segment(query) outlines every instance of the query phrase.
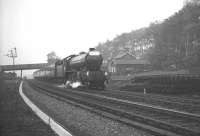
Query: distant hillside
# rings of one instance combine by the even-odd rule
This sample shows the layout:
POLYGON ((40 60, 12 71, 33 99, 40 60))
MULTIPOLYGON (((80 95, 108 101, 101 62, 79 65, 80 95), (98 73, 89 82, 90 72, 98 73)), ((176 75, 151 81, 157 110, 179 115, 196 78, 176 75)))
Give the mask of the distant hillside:
POLYGON ((111 41, 107 41, 103 43, 99 43, 96 48, 101 52, 106 60, 110 59, 115 56, 122 52, 128 52, 134 55, 138 58, 144 58, 150 61, 153 65, 155 69, 162 69, 171 67, 179 69, 184 68, 196 67, 200 66, 200 5, 198 0, 192 0, 187 2, 183 8, 179 11, 170 17, 166 19, 162 22, 155 22, 149 25, 149 27, 136 30, 129 33, 124 33, 118 36, 111 41))

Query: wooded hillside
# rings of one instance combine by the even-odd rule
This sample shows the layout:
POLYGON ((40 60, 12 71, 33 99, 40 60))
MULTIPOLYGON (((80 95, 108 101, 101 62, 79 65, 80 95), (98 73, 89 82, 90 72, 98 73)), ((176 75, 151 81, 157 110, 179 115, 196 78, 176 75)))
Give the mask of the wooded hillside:
POLYGON ((193 0, 186 3, 182 9, 173 15, 161 22, 157 22, 151 23, 148 27, 135 30, 129 33, 124 33, 118 36, 110 41, 106 41, 105 43, 101 43, 97 46, 97 50, 101 51, 105 59, 107 60, 117 55, 122 51, 128 51, 134 55, 138 58, 143 58, 149 60, 153 65, 155 69, 165 69, 171 67, 178 69, 183 68, 200 67, 200 4, 198 0, 193 0))

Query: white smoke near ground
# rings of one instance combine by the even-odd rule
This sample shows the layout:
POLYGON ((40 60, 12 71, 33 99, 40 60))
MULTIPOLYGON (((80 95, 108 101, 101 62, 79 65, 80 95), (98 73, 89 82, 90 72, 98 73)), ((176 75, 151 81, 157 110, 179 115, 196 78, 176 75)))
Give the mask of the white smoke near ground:
POLYGON ((72 88, 77 88, 83 85, 79 82, 75 82, 71 84, 72 88))
POLYGON ((66 87, 70 87, 74 89, 75 88, 79 88, 77 87, 83 86, 80 81, 79 83, 78 81, 76 82, 66 81, 65 85, 66 87))

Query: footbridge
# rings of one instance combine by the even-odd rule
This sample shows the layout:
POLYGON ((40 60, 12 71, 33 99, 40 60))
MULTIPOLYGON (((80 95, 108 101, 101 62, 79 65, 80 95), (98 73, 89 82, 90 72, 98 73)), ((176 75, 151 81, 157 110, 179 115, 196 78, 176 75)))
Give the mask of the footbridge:
POLYGON ((23 64, 9 65, 0 65, 0 72, 3 71, 8 71, 17 70, 21 70, 21 78, 22 76, 22 70, 26 70, 39 69, 43 68, 48 66, 48 63, 36 63, 34 64, 23 64))

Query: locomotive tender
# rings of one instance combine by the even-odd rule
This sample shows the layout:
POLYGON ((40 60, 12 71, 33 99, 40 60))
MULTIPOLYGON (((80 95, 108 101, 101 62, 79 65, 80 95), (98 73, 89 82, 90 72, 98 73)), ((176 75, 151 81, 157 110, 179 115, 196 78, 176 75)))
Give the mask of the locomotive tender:
POLYGON ((106 72, 105 72, 101 70, 101 66, 103 61, 103 58, 101 54, 93 48, 90 48, 89 52, 85 53, 86 52, 82 52, 78 55, 71 55, 67 57, 62 60, 57 61, 53 70, 52 69, 44 72, 44 70, 42 74, 37 74, 42 72, 41 71, 43 70, 41 70, 34 72, 34 78, 46 80, 47 79, 51 79, 64 82, 66 85, 72 87, 74 83, 78 83, 79 85, 91 88, 99 88, 104 89, 105 86, 104 83, 106 80, 106 72), (47 73, 49 74, 44 74, 47 73))

